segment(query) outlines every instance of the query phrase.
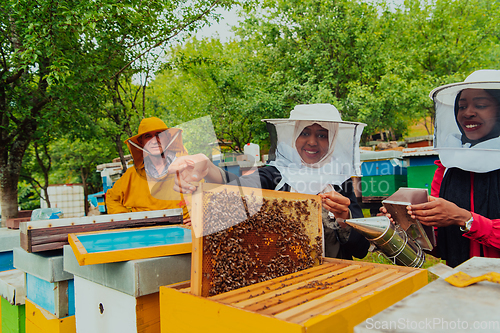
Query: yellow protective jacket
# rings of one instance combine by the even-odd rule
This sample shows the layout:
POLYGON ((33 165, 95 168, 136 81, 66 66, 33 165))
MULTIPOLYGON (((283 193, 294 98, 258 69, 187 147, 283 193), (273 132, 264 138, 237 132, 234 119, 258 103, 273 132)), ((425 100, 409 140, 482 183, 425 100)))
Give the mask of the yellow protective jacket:
POLYGON ((140 146, 139 137, 148 132, 168 130, 174 138, 173 143, 168 148, 169 151, 174 151, 177 157, 188 154, 183 145, 180 130, 173 128, 169 129, 162 120, 154 117, 144 119, 140 123, 138 134, 125 141, 126 142, 134 160, 134 167, 128 168, 124 175, 115 183, 113 187, 106 192, 106 204, 108 214, 112 214, 142 211, 182 208, 184 219, 189 217, 187 205, 189 205, 191 200, 191 195, 185 195, 173 190, 174 180, 175 175, 170 174, 158 179, 154 179, 146 175, 144 164, 144 158, 145 152, 130 143, 130 141, 140 146), (180 135, 175 136, 176 133, 180 135))

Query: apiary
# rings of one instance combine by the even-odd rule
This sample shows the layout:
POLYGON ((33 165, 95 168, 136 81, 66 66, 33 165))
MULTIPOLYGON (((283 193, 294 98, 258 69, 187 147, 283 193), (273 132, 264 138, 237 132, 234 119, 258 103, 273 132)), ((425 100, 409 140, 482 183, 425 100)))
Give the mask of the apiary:
POLYGON ((211 296, 309 268, 320 264, 323 252, 321 210, 321 200, 319 196, 296 193, 281 192, 225 185, 224 186, 202 183, 192 197, 192 225, 194 230, 191 281, 191 292, 196 295, 211 296))
POLYGON ((427 284, 427 271, 422 269, 325 258, 323 264, 318 266, 209 297, 196 296, 191 293, 189 283, 160 287, 160 313, 162 333, 171 332, 259 332, 263 333, 280 332, 352 332, 354 326, 409 295, 427 284), (191 320, 194 312, 198 320, 191 320))

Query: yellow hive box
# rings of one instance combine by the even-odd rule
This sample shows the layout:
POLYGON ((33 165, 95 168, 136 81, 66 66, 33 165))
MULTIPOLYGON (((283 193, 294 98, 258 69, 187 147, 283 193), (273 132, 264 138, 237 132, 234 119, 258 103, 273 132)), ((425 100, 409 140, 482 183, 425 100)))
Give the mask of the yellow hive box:
POLYGON ((26 311, 26 333, 76 333, 76 329, 75 316, 70 316, 63 318, 58 318, 53 314, 26 299, 25 301, 26 311))
POLYGON ((209 297, 196 296, 190 293, 189 283, 160 287, 160 314, 161 332, 217 332, 266 333, 285 332, 289 333, 347 332, 351 332, 356 325, 414 292, 427 284, 427 271, 420 269, 336 259, 325 259, 324 264, 306 270, 209 297))

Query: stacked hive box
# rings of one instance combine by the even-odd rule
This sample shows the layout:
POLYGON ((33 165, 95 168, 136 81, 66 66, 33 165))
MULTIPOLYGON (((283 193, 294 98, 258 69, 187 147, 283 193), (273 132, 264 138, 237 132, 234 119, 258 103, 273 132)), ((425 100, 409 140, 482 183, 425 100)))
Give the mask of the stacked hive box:
POLYGON ((84 266, 80 266, 71 247, 64 246, 64 269, 74 274, 75 278, 76 323, 78 333, 93 333, 97 332, 116 333, 136 332, 140 333, 159 332, 160 328, 159 299, 159 286, 184 281, 189 279, 191 261, 191 254, 185 254, 170 256, 84 266))
POLYGON ((13 260, 13 249, 19 246, 20 240, 19 231, 5 228, 0 228, 0 297, 0 332, 25 332, 25 299, 26 291, 24 279, 24 273, 18 270, 14 269, 13 260))
POLYGON ((14 266, 25 273, 26 287, 26 333, 50 333, 54 332, 63 333, 75 332, 75 317, 74 290, 73 275, 63 270, 63 259, 61 251, 53 251, 38 253, 29 253, 21 248, 14 248, 14 266))
POLYGON ((432 180, 437 167, 434 163, 439 157, 437 152, 433 151, 432 147, 422 147, 420 148, 407 148, 403 150, 403 155, 402 155, 407 171, 408 185, 406 186, 413 188, 422 188, 427 189, 430 195, 432 180))
POLYGON ((19 230, 14 230, 6 228, 0 228, 0 271, 2 271, 14 269, 13 262, 13 247, 20 247, 20 235, 19 230))
POLYGON ((26 291, 23 272, 19 270, 14 269, 0 272, 0 290, 1 302, 0 307, 1 319, 0 332, 25 333, 25 301, 26 291))
POLYGON ((406 169, 403 165, 401 157, 402 151, 385 150, 387 151, 376 151, 362 152, 361 157, 362 164, 361 167, 362 176, 361 183, 361 189, 363 198, 363 202, 368 201, 379 200, 393 194, 398 188, 407 186, 407 173, 406 169))

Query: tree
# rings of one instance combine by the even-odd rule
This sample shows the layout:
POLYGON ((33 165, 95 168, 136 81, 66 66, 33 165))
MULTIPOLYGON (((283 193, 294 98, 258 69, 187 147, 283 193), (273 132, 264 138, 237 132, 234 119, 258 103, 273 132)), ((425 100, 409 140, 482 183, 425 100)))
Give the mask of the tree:
POLYGON ((169 1, 130 1, 118 2, 111 0, 84 1, 60 0, 53 2, 38 2, 31 0, 5 0, 0 3, 0 116, 1 120, 0 135, 0 182, 2 197, 2 220, 17 216, 17 184, 24 154, 34 136, 44 136, 56 123, 84 136, 93 131, 97 117, 96 112, 102 104, 101 94, 105 91, 104 86, 129 68, 135 68, 137 61, 178 35, 183 31, 192 31, 203 25, 214 15, 214 8, 231 6, 231 1, 204 0, 188 1, 179 0, 169 1))
POLYGON ((187 43, 172 50, 169 56, 170 61, 151 84, 148 102, 155 109, 155 113, 162 116, 171 126, 196 118, 211 115, 217 139, 230 143, 232 150, 242 152, 245 144, 250 142, 262 144, 268 136, 265 125, 259 119, 276 117, 285 113, 286 106, 271 92, 265 91, 267 81, 256 68, 260 62, 250 49, 241 48, 237 42, 233 42, 224 44, 215 39, 196 40, 192 39, 187 43))
POLYGON ((61 171, 65 172, 66 182, 72 182, 73 179, 82 184, 84 191, 84 202, 85 212, 87 215, 89 207, 88 203, 89 185, 88 181, 91 176, 96 173, 96 165, 110 161, 112 154, 112 146, 107 145, 97 139, 85 141, 69 137, 56 139, 52 145, 53 157, 57 162, 57 168, 61 171))

